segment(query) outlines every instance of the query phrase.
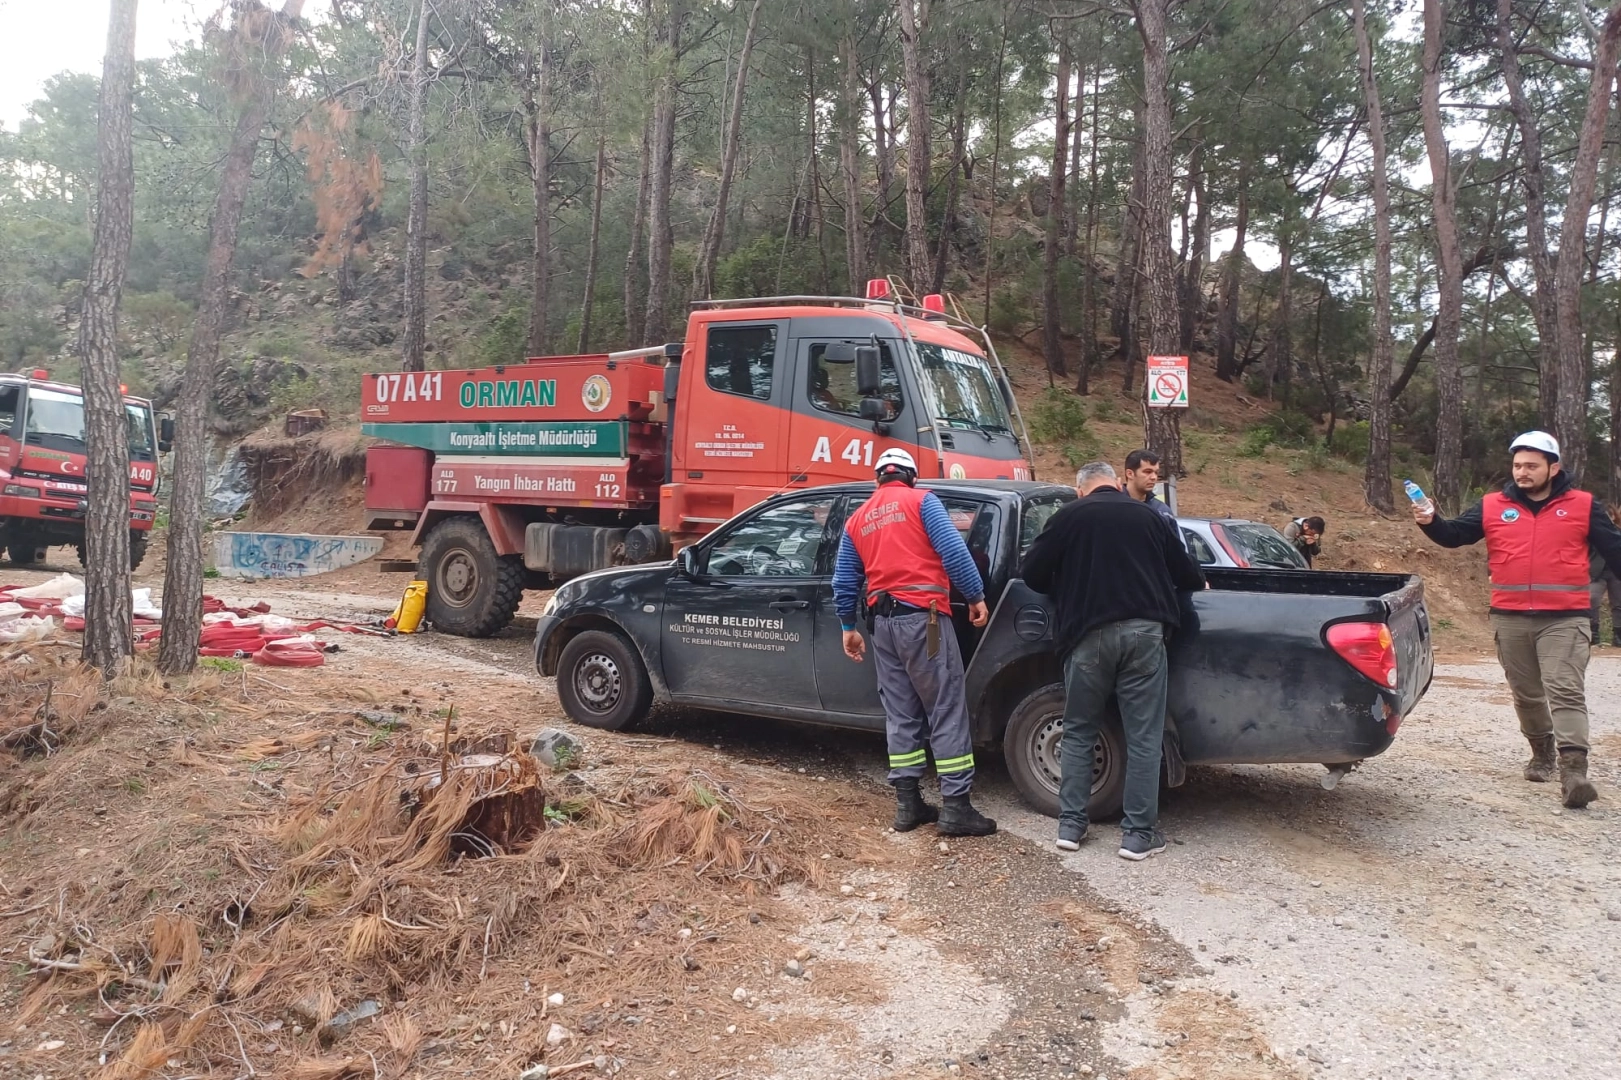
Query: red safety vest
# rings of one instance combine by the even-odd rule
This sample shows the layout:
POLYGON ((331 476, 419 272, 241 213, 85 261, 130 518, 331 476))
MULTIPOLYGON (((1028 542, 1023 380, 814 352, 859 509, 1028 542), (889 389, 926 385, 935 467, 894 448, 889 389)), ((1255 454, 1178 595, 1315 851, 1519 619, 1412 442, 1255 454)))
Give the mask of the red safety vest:
POLYGON ((935 550, 921 519, 921 505, 927 493, 899 482, 880 485, 873 495, 852 514, 844 527, 863 563, 867 585, 867 603, 872 604, 883 591, 906 603, 924 607, 937 600, 944 609, 950 593, 950 580, 940 556, 935 550))
POLYGON ((1482 519, 1488 551, 1491 585, 1491 605, 1494 610, 1517 612, 1589 610, 1589 530, 1593 501, 1591 493, 1571 488, 1552 498, 1536 513, 1500 492, 1487 495, 1482 503, 1482 519))

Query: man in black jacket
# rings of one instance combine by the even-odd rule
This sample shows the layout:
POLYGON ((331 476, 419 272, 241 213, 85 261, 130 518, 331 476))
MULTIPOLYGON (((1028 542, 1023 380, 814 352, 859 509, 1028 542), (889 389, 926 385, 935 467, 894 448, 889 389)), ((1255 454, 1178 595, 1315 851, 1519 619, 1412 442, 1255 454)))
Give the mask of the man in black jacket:
POLYGON ((1082 467, 1075 482, 1080 498, 1054 515, 1025 558, 1020 574, 1029 586, 1054 598, 1056 613, 1055 637, 1065 665, 1066 702, 1063 733, 1058 848, 1075 851, 1086 834, 1098 728, 1109 696, 1117 697, 1128 750, 1121 857, 1137 861, 1164 850, 1165 842, 1157 827, 1159 779, 1167 691, 1166 636, 1180 624, 1179 592, 1206 588, 1202 572, 1187 552, 1173 524, 1145 504, 1123 492, 1110 464, 1095 462, 1082 467))

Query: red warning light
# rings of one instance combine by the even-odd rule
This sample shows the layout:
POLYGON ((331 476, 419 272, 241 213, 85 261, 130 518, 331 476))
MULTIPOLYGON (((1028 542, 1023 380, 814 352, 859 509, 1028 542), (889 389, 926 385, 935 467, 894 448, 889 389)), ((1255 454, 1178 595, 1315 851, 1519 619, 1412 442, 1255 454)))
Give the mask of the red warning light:
POLYGON ((936 314, 944 315, 945 311, 944 300, 942 294, 927 294, 922 299, 922 306, 924 310, 936 314))
POLYGON ((890 295, 890 286, 887 279, 869 279, 866 286, 866 300, 880 300, 887 299, 890 295))
POLYGON ((31 378, 39 380, 44 380, 49 378, 49 373, 47 369, 41 368, 35 368, 31 374, 31 378))

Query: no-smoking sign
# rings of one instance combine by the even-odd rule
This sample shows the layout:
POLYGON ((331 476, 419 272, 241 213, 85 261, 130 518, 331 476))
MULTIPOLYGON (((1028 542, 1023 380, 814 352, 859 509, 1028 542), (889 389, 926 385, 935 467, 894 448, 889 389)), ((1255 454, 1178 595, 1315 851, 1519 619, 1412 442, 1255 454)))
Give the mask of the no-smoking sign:
POLYGON ((1151 407, 1165 408, 1169 407, 1188 408, 1189 358, 1185 356, 1149 356, 1146 360, 1148 397, 1147 404, 1151 407))

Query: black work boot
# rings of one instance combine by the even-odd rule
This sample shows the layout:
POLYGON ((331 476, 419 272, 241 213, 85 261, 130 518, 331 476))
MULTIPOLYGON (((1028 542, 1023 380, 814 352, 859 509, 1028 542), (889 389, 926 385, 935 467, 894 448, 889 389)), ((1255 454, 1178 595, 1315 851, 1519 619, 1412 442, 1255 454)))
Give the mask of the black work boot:
POLYGON ((1555 737, 1551 734, 1538 736, 1526 736, 1532 750, 1532 756, 1525 766, 1523 774, 1525 780, 1533 782, 1547 782, 1553 778, 1557 765, 1555 750, 1555 737))
POLYGON ((909 832, 921 825, 935 822, 939 816, 939 810, 924 800, 920 791, 919 782, 917 778, 901 778, 894 781, 897 799, 896 815, 892 826, 895 832, 909 832))
POLYGON ((938 824, 938 833, 943 836, 986 836, 996 833, 996 822, 980 813, 972 804, 968 795, 945 796, 938 824))
POLYGON ((1559 751, 1559 768, 1564 806, 1571 808, 1584 808, 1597 798, 1596 787, 1587 779, 1587 750, 1568 748, 1559 751))

